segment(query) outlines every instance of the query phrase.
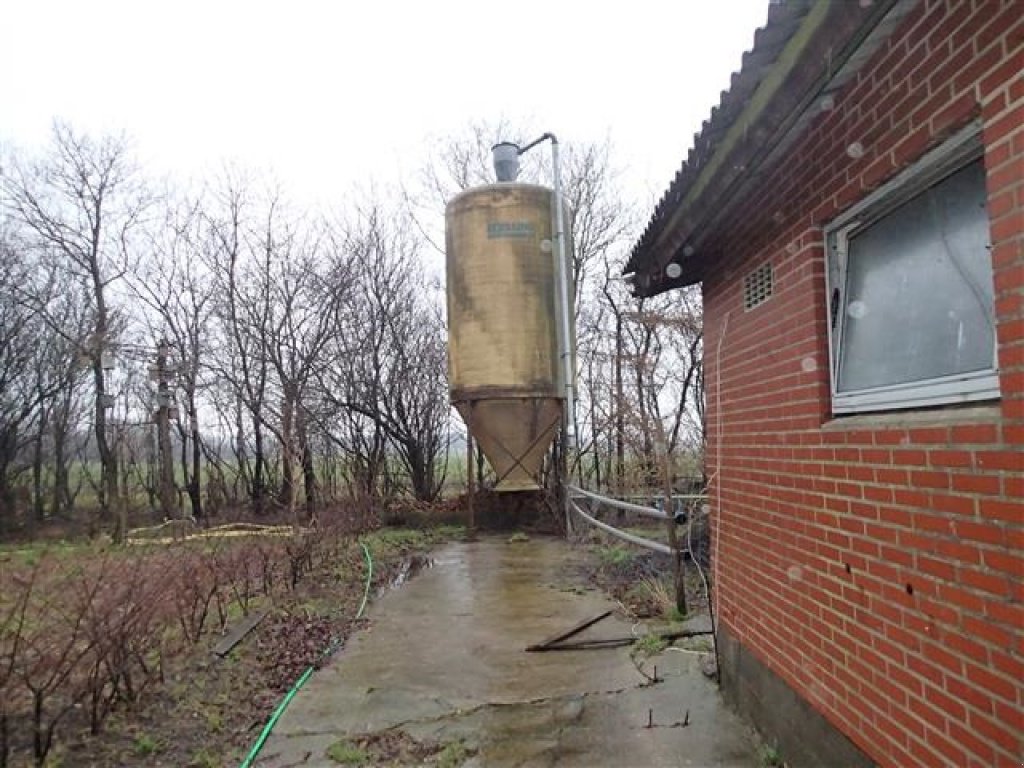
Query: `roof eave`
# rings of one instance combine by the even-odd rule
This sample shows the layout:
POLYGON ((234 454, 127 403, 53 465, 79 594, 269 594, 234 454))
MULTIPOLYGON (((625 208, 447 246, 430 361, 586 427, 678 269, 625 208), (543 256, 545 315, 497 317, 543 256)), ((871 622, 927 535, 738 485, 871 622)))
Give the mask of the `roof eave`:
MULTIPOLYGON (((754 93, 729 125, 724 138, 703 157, 691 155, 662 199, 643 236, 635 246, 624 271, 633 274, 636 296, 652 296, 674 288, 700 283, 710 255, 703 248, 716 224, 746 198, 765 172, 777 162, 819 112, 820 98, 839 89, 863 64, 917 0, 883 0, 866 8, 858 3, 814 3, 795 28, 769 68, 762 75, 754 93), (682 275, 669 280, 664 269, 672 262, 681 265, 682 275)), ((714 113, 696 142, 713 129, 714 113)))

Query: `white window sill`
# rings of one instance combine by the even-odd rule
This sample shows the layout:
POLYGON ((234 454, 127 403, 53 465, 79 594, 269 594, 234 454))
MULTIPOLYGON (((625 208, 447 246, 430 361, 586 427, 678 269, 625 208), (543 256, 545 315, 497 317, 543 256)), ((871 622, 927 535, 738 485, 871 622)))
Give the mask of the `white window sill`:
POLYGON ((927 409, 892 411, 838 415, 821 425, 822 431, 831 432, 877 428, 912 428, 932 426, 945 426, 957 424, 998 423, 1001 418, 1001 409, 998 402, 981 405, 948 405, 927 409))

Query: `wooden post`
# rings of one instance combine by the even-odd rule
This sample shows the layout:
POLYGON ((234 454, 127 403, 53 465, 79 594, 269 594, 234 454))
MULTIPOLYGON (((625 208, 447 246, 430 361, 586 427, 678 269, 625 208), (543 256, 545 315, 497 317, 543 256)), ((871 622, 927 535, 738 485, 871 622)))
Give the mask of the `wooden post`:
POLYGON ((676 608, 682 617, 687 614, 687 606, 685 590, 685 577, 684 558, 677 533, 673 505, 673 489, 671 459, 664 429, 660 418, 655 418, 656 439, 659 445, 657 453, 661 466, 662 481, 665 497, 664 510, 668 516, 666 521, 668 542, 673 554, 673 574, 676 608))
POLYGON ((568 488, 569 483, 568 468, 568 414, 563 412, 557 467, 559 500, 563 510, 567 539, 571 539, 573 530, 572 523, 571 497, 568 488))
POLYGON ((666 492, 665 509, 669 516, 668 520, 666 521, 669 545, 673 552, 673 574, 676 608, 681 616, 685 616, 687 612, 687 604, 685 592, 685 578, 684 555, 680 545, 676 529, 676 522, 674 518, 674 513, 671 508, 672 502, 671 483, 666 483, 666 492))

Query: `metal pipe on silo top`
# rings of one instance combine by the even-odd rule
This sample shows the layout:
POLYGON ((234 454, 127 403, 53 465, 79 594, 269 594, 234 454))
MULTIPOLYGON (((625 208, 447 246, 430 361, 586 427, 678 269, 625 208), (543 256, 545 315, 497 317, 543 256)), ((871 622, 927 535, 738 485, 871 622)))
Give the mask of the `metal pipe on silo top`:
POLYGON ((519 170, 519 157, 522 151, 517 144, 510 142, 500 142, 492 146, 492 153, 497 182, 514 182, 518 176, 519 170))

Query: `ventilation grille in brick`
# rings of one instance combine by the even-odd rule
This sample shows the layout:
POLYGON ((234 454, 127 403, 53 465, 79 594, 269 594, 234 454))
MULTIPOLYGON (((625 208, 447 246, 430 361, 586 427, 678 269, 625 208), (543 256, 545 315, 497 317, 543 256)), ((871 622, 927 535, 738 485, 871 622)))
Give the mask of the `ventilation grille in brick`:
POLYGON ((746 310, 751 310, 764 302, 771 297, 773 290, 773 276, 771 263, 767 262, 746 275, 744 279, 744 305, 746 310))

